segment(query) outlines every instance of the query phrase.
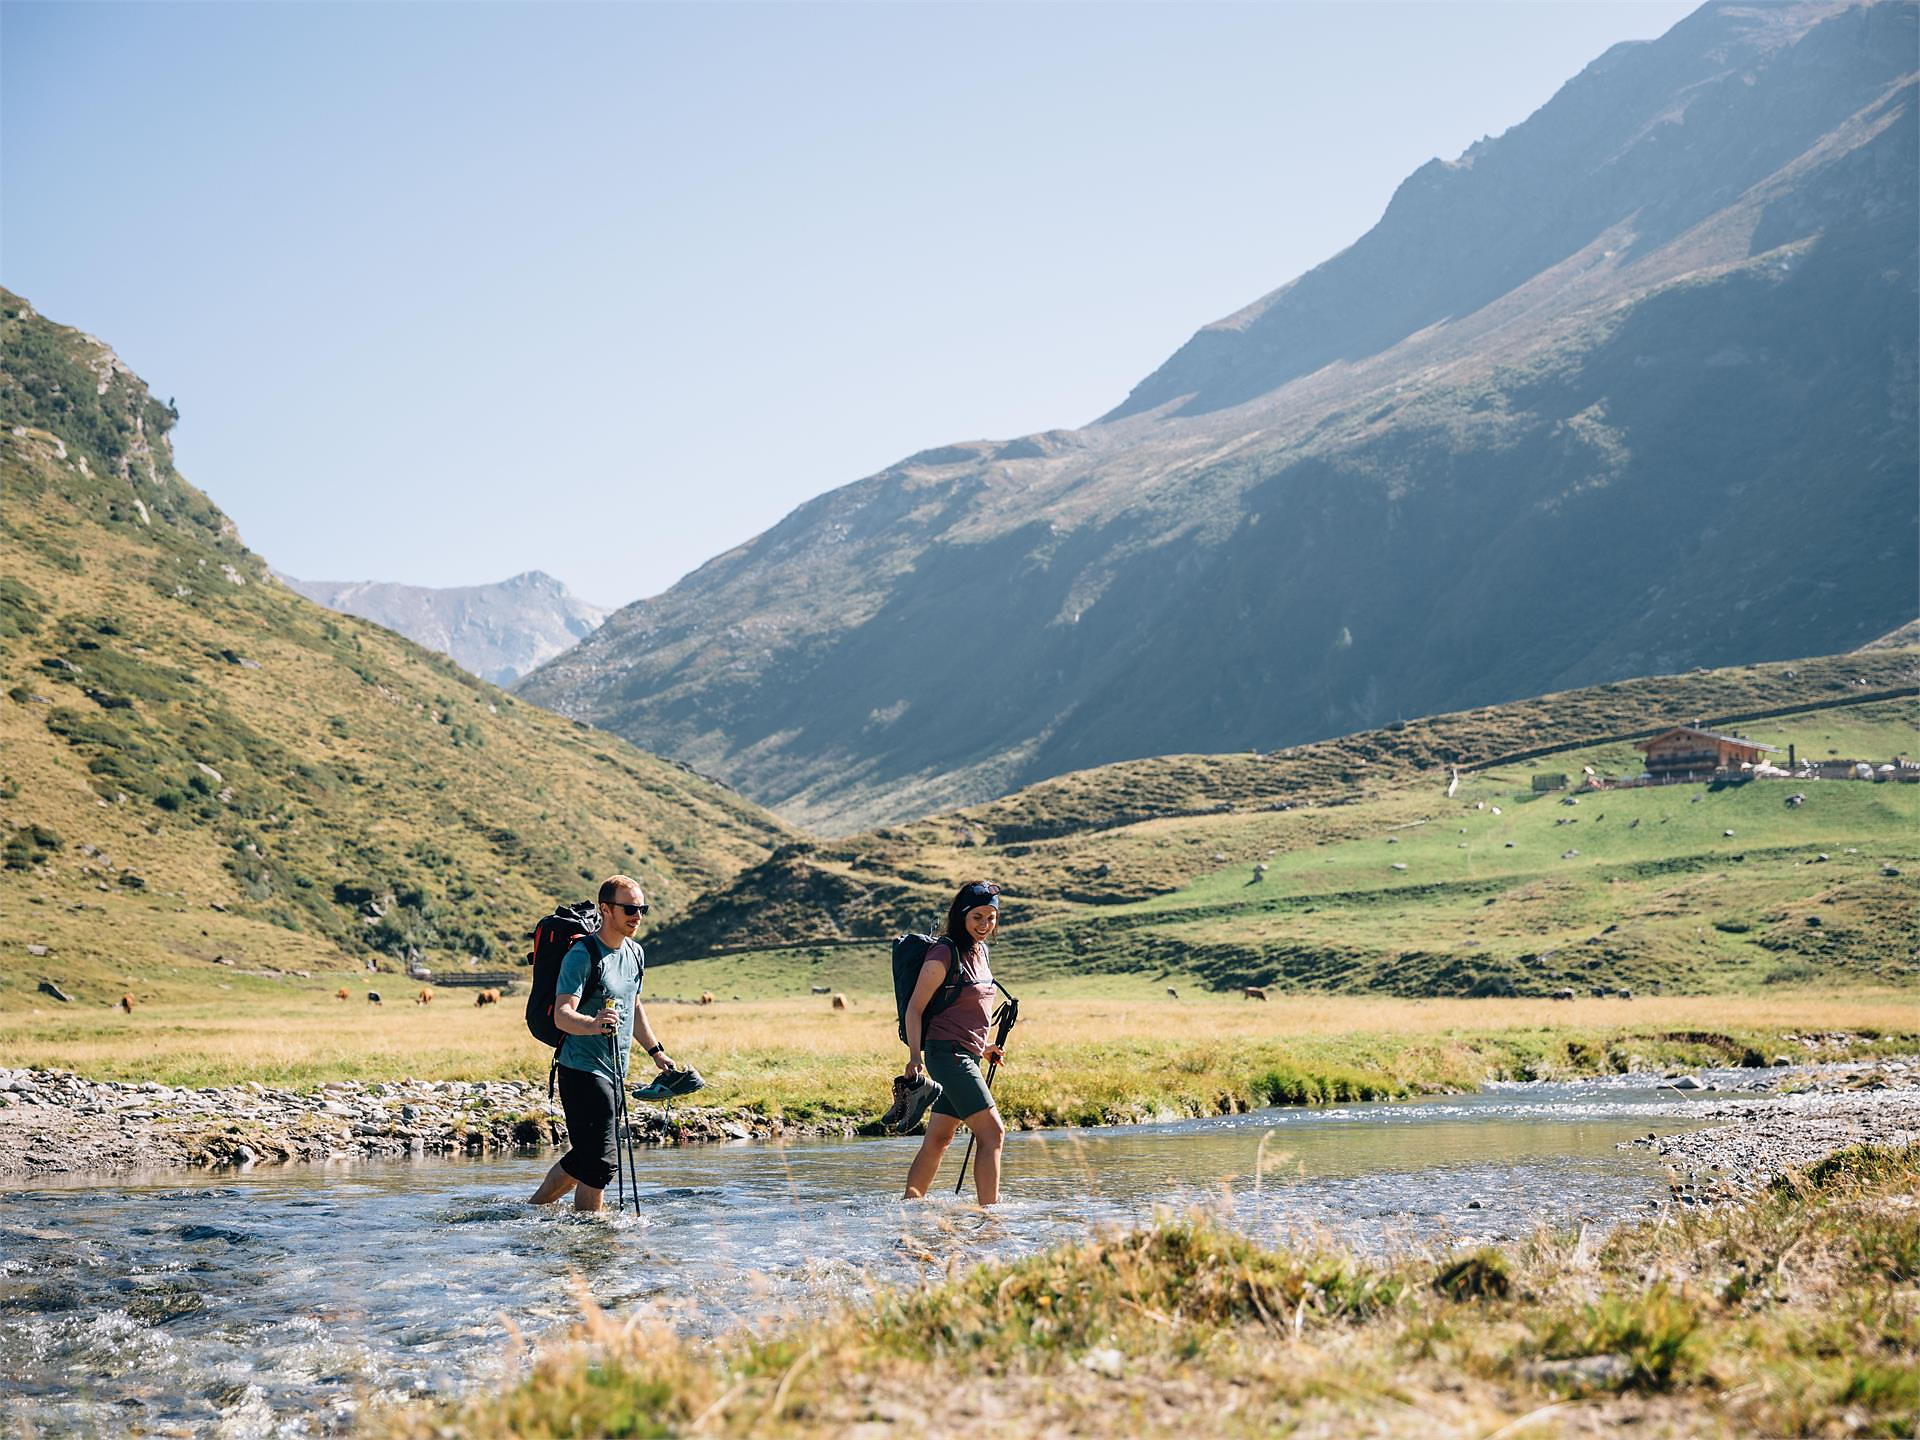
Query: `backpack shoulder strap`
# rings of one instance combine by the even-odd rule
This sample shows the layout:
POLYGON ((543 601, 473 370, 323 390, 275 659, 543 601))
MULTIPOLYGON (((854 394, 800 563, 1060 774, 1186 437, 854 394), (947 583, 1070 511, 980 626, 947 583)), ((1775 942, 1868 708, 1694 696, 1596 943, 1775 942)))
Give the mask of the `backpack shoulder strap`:
POLYGON ((582 994, 581 1013, 596 1013, 596 1008, 586 1003, 590 996, 597 995, 603 997, 609 993, 604 974, 604 965, 608 950, 595 934, 588 932, 581 935, 581 943, 586 944, 592 961, 586 985, 582 994))
MULTIPOLYGON (((949 951, 942 983, 928 1003, 930 1008, 937 999, 943 1009, 957 997, 957 991, 967 983, 958 945, 945 935, 936 937, 933 944, 945 947, 949 951)), ((933 946, 928 946, 930 955, 933 946)))

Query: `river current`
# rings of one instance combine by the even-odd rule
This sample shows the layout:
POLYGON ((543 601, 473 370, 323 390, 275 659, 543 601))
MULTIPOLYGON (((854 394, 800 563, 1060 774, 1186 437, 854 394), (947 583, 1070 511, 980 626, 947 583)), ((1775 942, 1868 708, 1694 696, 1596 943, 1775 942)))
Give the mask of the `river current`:
MULTIPOLYGON (((640 1152, 641 1213, 588 1217, 524 1204, 552 1155, 341 1164, 60 1182, 0 1193, 0 1415, 9 1430, 50 1436, 134 1433, 297 1436, 340 1432, 368 1402, 506 1384, 522 1362, 512 1334, 533 1336, 576 1315, 582 1294, 617 1316, 653 1306, 685 1333, 710 1333, 741 1321, 809 1312, 875 1285, 916 1283, 978 1260, 1007 1257, 1200 1206, 1262 1240, 1320 1237, 1367 1251, 1515 1238, 1539 1225, 1616 1224, 1662 1202, 1667 1172, 1645 1149, 1620 1148, 1635 1136, 1691 1128, 1718 1094, 1682 1095, 1633 1077, 1571 1084, 1510 1084, 1460 1098, 1300 1109, 1117 1129, 1017 1133, 1008 1138, 1004 1203, 984 1215, 951 1195, 962 1145, 954 1146, 932 1204, 903 1206, 897 1192, 918 1139, 770 1145, 747 1143, 640 1152)), ((1733 1070, 1709 1076, 1728 1089, 1751 1077, 1733 1070)))

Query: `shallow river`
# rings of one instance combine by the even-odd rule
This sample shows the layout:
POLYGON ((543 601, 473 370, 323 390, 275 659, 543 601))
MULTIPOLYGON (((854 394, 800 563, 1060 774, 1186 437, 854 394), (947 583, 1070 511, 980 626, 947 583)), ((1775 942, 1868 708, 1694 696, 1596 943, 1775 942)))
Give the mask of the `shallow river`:
MULTIPOLYGON (((1363 1249, 1511 1237, 1544 1223, 1612 1222, 1643 1212, 1665 1195, 1665 1168, 1645 1150, 1618 1148, 1635 1135, 1688 1129, 1717 1097, 1651 1090, 1636 1081, 1513 1085, 1446 1100, 1282 1110, 1179 1124, 1011 1135, 1004 1203, 986 1216, 953 1202, 960 1145, 949 1156, 937 1204, 907 1207, 894 1198, 917 1140, 700 1147, 639 1153, 643 1213, 585 1218, 523 1204, 551 1155, 173 1173, 103 1186, 76 1181, 0 1193, 0 1419, 10 1433, 297 1435, 338 1431, 370 1397, 452 1393, 509 1376, 508 1322, 532 1335, 575 1314, 576 1283, 617 1314, 651 1303, 689 1330, 710 1331, 740 1319, 809 1310, 875 1282, 910 1283, 956 1262, 1006 1256, 1152 1219, 1158 1210, 1205 1205, 1262 1239, 1317 1231, 1363 1249)), ((1749 1076, 1716 1072, 1730 1086, 1749 1076)))

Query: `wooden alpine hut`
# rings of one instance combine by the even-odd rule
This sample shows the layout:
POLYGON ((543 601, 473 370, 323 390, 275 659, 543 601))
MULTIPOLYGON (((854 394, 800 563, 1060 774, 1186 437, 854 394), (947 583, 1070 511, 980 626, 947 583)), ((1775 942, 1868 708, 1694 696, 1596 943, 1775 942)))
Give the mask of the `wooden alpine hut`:
POLYGON ((1645 767, 1647 774, 1655 780, 1681 780, 1712 779, 1715 775, 1738 771, 1742 765, 1758 765, 1766 753, 1779 753, 1777 749, 1739 736, 1724 734, 1693 726, 1676 726, 1635 744, 1646 756, 1645 767))

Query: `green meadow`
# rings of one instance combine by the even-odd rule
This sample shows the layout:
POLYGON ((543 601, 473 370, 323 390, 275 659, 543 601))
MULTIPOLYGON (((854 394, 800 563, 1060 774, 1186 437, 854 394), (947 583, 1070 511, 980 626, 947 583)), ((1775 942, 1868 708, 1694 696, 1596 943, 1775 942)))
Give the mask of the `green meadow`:
MULTIPOLYGON (((1638 753, 1605 743, 1463 774, 1449 797, 1450 771, 1367 782, 1323 802, 1156 817, 1039 840, 963 846, 933 844, 925 827, 775 854, 667 932, 656 982, 668 993, 785 994, 816 985, 857 992, 886 988, 880 945, 730 951, 697 961, 678 958, 696 941, 751 936, 763 911, 797 940, 823 927, 844 934, 938 924, 942 894, 928 877, 991 876, 1008 888, 995 961, 1008 984, 1067 984, 1113 995, 1263 986, 1282 990, 1495 997, 1631 991, 1638 995, 1751 992, 1782 985, 1838 990, 1912 985, 1920 938, 1920 784, 1772 780, 1593 791, 1535 792, 1533 776, 1637 771, 1638 753), (1085 894, 1117 873, 1158 879, 1135 899, 1085 894), (702 923, 701 910, 726 915, 732 930, 702 923)), ((1769 742, 1878 758, 1911 753, 1917 706, 1905 698, 1782 718, 1754 732, 1769 742)))

